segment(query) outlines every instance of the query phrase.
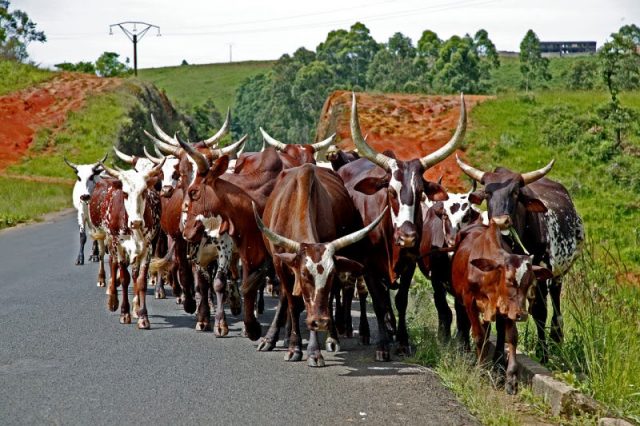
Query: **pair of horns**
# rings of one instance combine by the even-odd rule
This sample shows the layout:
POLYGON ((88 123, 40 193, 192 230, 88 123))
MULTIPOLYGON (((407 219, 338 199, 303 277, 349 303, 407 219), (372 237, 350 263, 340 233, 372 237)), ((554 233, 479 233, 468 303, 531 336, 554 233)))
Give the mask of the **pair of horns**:
MULTIPOLYGON (((550 171, 556 161, 553 159, 544 167, 540 169, 533 171, 520 174, 523 180, 525 185, 529 184, 538 180, 545 176, 550 171)), ((457 163, 463 172, 475 181, 483 183, 483 179, 486 172, 475 168, 465 163, 456 155, 456 159, 457 163)))
MULTIPOLYGON (((270 145, 279 151, 286 149, 287 144, 281 142, 272 137, 261 127, 259 129, 265 141, 270 145)), ((315 153, 327 147, 332 144, 336 136, 335 132, 328 138, 324 140, 310 145, 314 150, 315 153)))
MULTIPOLYGON (((75 164, 66 159, 66 157, 63 157, 64 162, 77 173, 78 171, 78 165, 75 164)), ((94 172, 98 171, 98 169, 100 166, 100 164, 107 160, 108 154, 107 152, 101 161, 100 159, 93 167, 94 172)))
MULTIPOLYGON (((418 159, 425 170, 443 160, 449 155, 460 145, 464 138, 467 123, 465 102, 463 93, 460 97, 461 104, 459 121, 455 132, 451 139, 443 146, 432 153, 418 159)), ((359 153, 366 158, 388 171, 390 171, 390 164, 393 159, 383 154, 374 151, 366 142, 362 135, 359 122, 355 92, 352 95, 352 102, 351 119, 350 123, 352 138, 359 153)))
MULTIPOLYGON (((115 178, 120 179, 122 178, 122 174, 124 171, 120 169, 114 169, 107 167, 101 160, 98 164, 103 168, 106 173, 115 178)), ((145 180, 158 174, 161 170, 166 158, 159 163, 155 166, 145 174, 145 180)))
MULTIPOLYGON (((375 220, 365 227, 348 235, 341 237, 325 245, 328 251, 329 250, 337 251, 345 247, 355 243, 365 237, 382 219, 387 211, 388 207, 386 207, 383 211, 375 220)), ((256 222, 260 230, 273 244, 281 247, 288 252, 295 253, 299 252, 301 247, 301 243, 282 236, 274 232, 264 225, 257 211, 255 204, 252 202, 256 222)))
MULTIPOLYGON (((228 133, 230 125, 230 110, 228 108, 224 123, 217 133, 201 142, 210 148, 214 147, 219 141, 222 137, 228 133)), ((164 142, 175 147, 179 147, 179 143, 176 136, 172 137, 162 130, 156 121, 152 113, 151 116, 151 120, 154 130, 160 139, 164 142)), ((147 135, 151 137, 146 131, 147 135)))

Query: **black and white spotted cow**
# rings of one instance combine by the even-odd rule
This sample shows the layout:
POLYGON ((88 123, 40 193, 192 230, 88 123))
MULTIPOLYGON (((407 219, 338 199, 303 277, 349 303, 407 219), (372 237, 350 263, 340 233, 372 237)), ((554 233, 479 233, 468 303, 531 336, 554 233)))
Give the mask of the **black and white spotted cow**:
POLYGON ((531 312, 536 324, 539 340, 539 351, 544 362, 548 356, 545 335, 547 312, 547 294, 550 294, 553 307, 550 337, 558 343, 563 339, 560 300, 562 279, 578 256, 584 239, 584 229, 582 219, 578 214, 567 190, 563 185, 544 177, 552 168, 554 160, 542 169, 520 174, 501 167, 497 168, 492 172, 486 172, 476 169, 457 158, 458 164, 467 175, 484 185, 484 190, 472 194, 476 202, 486 198, 489 220, 500 227, 504 240, 510 242, 515 253, 524 254, 524 249, 533 256, 534 263, 551 269, 554 278, 542 285, 537 285, 535 299, 531 307, 531 312), (524 247, 509 237, 509 230, 515 230, 524 247))
MULTIPOLYGON (((77 217, 79 230, 80 244, 79 252, 77 256, 75 265, 84 265, 84 248, 86 241, 86 231, 89 220, 88 209, 88 202, 97 182, 101 179, 100 174, 102 170, 99 162, 88 164, 75 164, 64 158, 65 163, 74 171, 77 179, 73 189, 72 198, 73 204, 77 211, 77 217)), ((98 262, 99 251, 98 242, 94 240, 92 249, 92 253, 89 259, 91 261, 98 262)), ((102 160, 102 162, 106 161, 107 155, 102 160)))

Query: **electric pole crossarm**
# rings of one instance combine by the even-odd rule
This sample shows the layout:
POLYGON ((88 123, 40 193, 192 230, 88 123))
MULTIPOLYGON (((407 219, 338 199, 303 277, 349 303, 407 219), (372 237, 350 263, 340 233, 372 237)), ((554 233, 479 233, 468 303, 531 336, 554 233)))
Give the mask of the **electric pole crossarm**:
POLYGON ((157 29, 157 36, 160 36, 160 27, 149 23, 137 21, 127 21, 109 25, 109 34, 113 35, 113 27, 119 27, 122 31, 133 44, 134 54, 134 73, 137 77, 137 44, 150 29, 153 28, 157 29), (138 26, 144 27, 138 31, 138 26), (132 26, 132 29, 127 28, 132 26))

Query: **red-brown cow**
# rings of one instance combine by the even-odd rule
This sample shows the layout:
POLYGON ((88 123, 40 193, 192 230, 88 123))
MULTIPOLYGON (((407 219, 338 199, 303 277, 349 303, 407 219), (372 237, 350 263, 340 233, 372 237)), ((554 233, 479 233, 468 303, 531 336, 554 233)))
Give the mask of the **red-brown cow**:
MULTIPOLYGON (((482 360, 485 356, 486 341, 489 334, 489 323, 496 320, 497 337, 494 361, 503 362, 505 337, 508 349, 508 360, 505 387, 507 393, 514 394, 517 390, 517 371, 516 350, 518 333, 515 322, 525 320, 527 316, 526 300, 533 289, 535 279, 549 279, 552 273, 547 269, 532 264, 532 256, 513 254, 505 249, 498 225, 491 221, 490 226, 476 225, 463 229, 457 239, 457 249, 452 260, 452 288, 457 301, 464 306, 471 328, 478 356, 482 360)), ((468 342, 468 326, 459 331, 464 343, 468 342)))
MULTIPOLYGON (((455 133, 447 144, 425 157, 404 161, 393 158, 393 154, 386 155, 375 152, 362 137, 357 113, 356 98, 354 93, 351 117, 351 127, 352 137, 362 158, 348 164, 339 169, 338 173, 342 178, 365 224, 369 224, 388 205, 390 214, 385 218, 382 225, 368 236, 374 247, 368 258, 365 269, 366 283, 373 300, 379 329, 376 360, 383 361, 390 360, 389 346, 390 340, 385 321, 392 327, 395 322, 388 293, 389 288, 399 288, 395 300, 399 316, 397 336, 399 354, 410 353, 409 340, 406 325, 406 310, 409 286, 414 273, 419 252, 422 217, 420 201, 425 193, 432 200, 446 200, 446 192, 440 185, 423 179, 423 173, 430 167, 446 158, 462 142, 466 128, 466 112, 462 95, 460 119, 455 133)), ((361 336, 368 339, 368 330, 361 330, 361 336)))
POLYGON ((307 163, 316 164, 315 155, 316 153, 332 144, 335 138, 335 133, 325 140, 311 144, 286 144, 275 139, 268 134, 261 126, 260 130, 265 141, 279 152, 285 168, 295 167, 307 163))
POLYGON ((509 242, 514 252, 525 254, 525 251, 534 255, 534 263, 550 268, 554 278, 548 283, 542 283, 536 287, 536 298, 531 307, 531 312, 536 325, 538 336, 538 352, 545 363, 548 355, 545 333, 545 328, 547 317, 547 294, 550 293, 553 309, 553 315, 551 321, 551 338, 558 343, 562 340, 562 317, 560 307, 560 298, 563 275, 567 273, 580 251, 584 238, 584 227, 566 188, 560 184, 544 177, 552 168, 554 160, 541 169, 526 173, 516 173, 502 167, 496 168, 494 172, 485 172, 474 168, 457 159, 458 164, 465 173, 473 179, 484 185, 484 190, 472 194, 476 204, 486 199, 489 220, 499 226, 503 234, 503 238, 509 242), (509 229, 514 229, 522 245, 509 236, 509 229))
MULTIPOLYGON (((336 272, 360 272, 363 266, 352 258, 360 259, 366 252, 365 247, 353 247, 350 253, 341 250, 365 237, 381 220, 384 212, 368 226, 362 229, 362 222, 340 178, 334 172, 309 164, 282 171, 264 210, 264 224, 256 211, 256 220, 265 237, 269 251, 272 255, 275 270, 286 298, 292 325, 288 352, 284 359, 288 361, 302 360, 302 341, 300 333, 299 316, 304 307, 307 311, 307 326, 310 331, 308 350, 308 366, 324 366, 324 361, 319 348, 316 331, 328 330, 332 321, 329 309, 329 300, 333 290, 333 283, 336 272)), ((261 344, 276 343, 279 325, 277 315, 261 344)), ((337 334, 331 343, 337 346, 337 334)))

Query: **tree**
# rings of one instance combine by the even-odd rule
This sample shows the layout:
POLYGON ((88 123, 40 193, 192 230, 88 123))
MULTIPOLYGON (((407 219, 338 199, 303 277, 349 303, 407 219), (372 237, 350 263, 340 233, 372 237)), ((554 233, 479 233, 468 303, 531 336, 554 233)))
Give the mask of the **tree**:
POLYGON ((206 139, 216 132, 221 126, 223 122, 222 116, 216 107, 212 99, 207 99, 204 103, 195 106, 192 110, 189 115, 193 120, 193 126, 199 141, 200 140, 206 139))
POLYGON ((595 87, 598 74, 598 65, 596 61, 584 59, 581 59, 574 62, 567 71, 563 72, 562 76, 566 79, 567 88, 574 90, 590 90, 595 87))
POLYGON ((474 37, 474 46, 477 54, 479 58, 484 61, 488 62, 491 66, 496 68, 500 66, 500 63, 497 51, 495 46, 489 38, 487 31, 482 29, 477 31, 474 37))
MULTIPOLYGON (((96 61, 95 65, 98 75, 102 77, 112 77, 121 76, 131 72, 130 68, 126 64, 119 61, 119 54, 112 52, 104 52, 96 61)), ((128 57, 126 61, 128 64, 128 57)))
POLYGON ((92 62, 85 61, 81 61, 77 63, 62 62, 64 63, 55 64, 55 67, 63 71, 78 72, 88 73, 91 74, 95 74, 96 71, 95 66, 92 62))
POLYGON ((552 79, 548 69, 549 59, 541 57, 540 46, 540 42, 537 36, 533 30, 528 30, 520 45, 520 68, 523 78, 522 85, 527 93, 537 82, 541 84, 552 79))
POLYGON ((456 93, 460 92, 471 93, 485 93, 489 87, 487 83, 490 76, 486 67, 482 68, 480 62, 473 40, 468 34, 463 37, 453 36, 442 45, 439 51, 439 55, 434 68, 435 73, 433 84, 435 90, 447 93, 456 93))
POLYGON ((417 68, 414 64, 414 59, 416 56, 416 50, 412 43, 411 39, 398 32, 391 37, 385 47, 377 52, 369 66, 366 76, 367 84, 368 88, 385 92, 395 92, 416 91, 420 86, 418 81, 420 76, 417 68))
POLYGON ((28 58, 27 47, 32 41, 41 42, 46 42, 46 37, 43 31, 37 31, 35 23, 30 19, 26 13, 20 10, 9 11, 10 0, 0 0, 0 57, 7 59, 11 59, 23 62, 28 58))

